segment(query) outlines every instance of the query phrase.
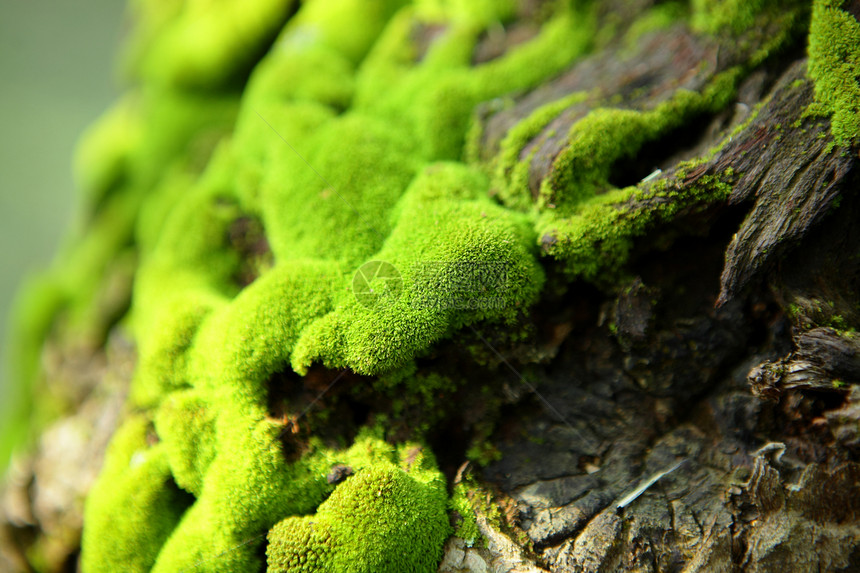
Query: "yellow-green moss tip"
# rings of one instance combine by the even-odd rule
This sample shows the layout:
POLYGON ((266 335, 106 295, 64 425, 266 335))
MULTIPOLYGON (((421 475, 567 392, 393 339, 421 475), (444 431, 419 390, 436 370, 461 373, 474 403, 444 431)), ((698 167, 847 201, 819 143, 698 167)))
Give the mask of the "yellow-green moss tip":
POLYGON ((812 20, 809 38, 809 56, 808 73, 814 82, 816 99, 831 116, 831 131, 838 145, 850 145, 856 141, 860 132, 860 23, 853 14, 841 9, 844 0, 815 0, 813 7, 812 20))

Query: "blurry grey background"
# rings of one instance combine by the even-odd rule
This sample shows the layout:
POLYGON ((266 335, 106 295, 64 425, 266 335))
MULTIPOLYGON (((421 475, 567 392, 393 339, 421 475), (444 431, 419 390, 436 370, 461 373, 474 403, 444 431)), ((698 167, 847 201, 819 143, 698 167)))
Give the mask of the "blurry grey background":
POLYGON ((9 404, 11 383, 7 373, 7 341, 10 304, 22 277, 47 266, 71 223, 74 212, 75 194, 71 168, 74 146, 82 131, 98 117, 117 96, 114 62, 121 35, 121 24, 125 3, 120 0, 77 0, 70 2, 54 0, 0 0, 0 135, 0 298, 0 416, 9 404))

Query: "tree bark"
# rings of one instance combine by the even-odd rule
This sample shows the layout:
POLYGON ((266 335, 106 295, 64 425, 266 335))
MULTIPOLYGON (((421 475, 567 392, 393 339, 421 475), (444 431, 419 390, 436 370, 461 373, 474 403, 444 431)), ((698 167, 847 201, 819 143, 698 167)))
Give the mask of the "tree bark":
MULTIPOLYGON (((444 571, 483 570, 457 566, 478 554, 490 571, 860 571, 857 355, 858 218, 856 148, 833 148, 828 119, 805 116, 814 96, 803 53, 794 49, 754 70, 741 86, 736 103, 675 143, 670 136, 639 152, 663 169, 656 179, 638 184, 646 192, 617 207, 639 217, 672 199, 647 190, 662 180, 681 192, 707 176, 734 173, 728 201, 686 206, 672 221, 645 236, 628 267, 631 279, 611 297, 583 286, 546 303, 546 331, 567 333, 553 361, 530 372, 540 398, 528 393, 508 409, 492 438, 502 458, 475 473, 509 509, 505 523, 512 538, 524 531, 520 546, 528 550, 513 560, 499 545, 465 550, 451 542, 444 571), (697 156, 720 140, 720 150, 691 169, 677 167, 679 159, 697 156)), ((701 61, 716 61, 714 73, 729 66, 718 46, 703 46, 683 29, 650 37, 635 57, 626 61, 610 51, 580 63, 563 77, 520 99, 515 107, 488 119, 482 151, 492 158, 498 140, 544 96, 571 86, 594 85, 610 94, 630 93, 629 83, 642 89, 623 104, 647 109, 667 89, 675 89, 701 61)), ((539 147, 530 164, 532 188, 551 175, 553 159, 567 142, 563 139, 535 138, 539 147)), ((586 102, 560 116, 573 123, 598 104, 586 102)))

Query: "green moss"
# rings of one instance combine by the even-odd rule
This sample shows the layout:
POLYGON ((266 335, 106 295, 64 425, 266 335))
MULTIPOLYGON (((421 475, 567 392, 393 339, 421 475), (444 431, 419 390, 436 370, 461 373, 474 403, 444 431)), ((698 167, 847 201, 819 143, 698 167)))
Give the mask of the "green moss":
POLYGON ((458 537, 462 538, 469 547, 473 546, 481 541, 482 537, 477 525, 476 514, 471 501, 472 491, 473 485, 470 479, 466 478, 459 483, 455 483, 449 504, 452 512, 456 512, 460 519, 456 526, 454 534, 458 537))
POLYGON ((182 392, 173 392, 161 405, 156 413, 155 428, 164 445, 172 475, 178 486, 196 496, 201 494, 203 486, 203 479, 216 453, 216 413, 212 411, 204 397, 197 391, 189 390, 182 392))
POLYGON ((482 467, 486 467, 495 461, 499 461, 502 457, 501 451, 497 447, 487 440, 480 440, 473 443, 468 449, 466 453, 466 458, 482 467))
MULTIPOLYGON (((184 516, 181 524, 162 548, 153 571, 176 571, 188 568, 206 571, 238 571, 259 570, 258 549, 267 530, 286 515, 302 515, 313 511, 334 489, 325 478, 333 464, 345 464, 357 469, 388 463, 397 458, 397 449, 380 440, 377 432, 365 431, 358 436, 350 450, 336 450, 324 447, 316 440, 311 441, 299 459, 291 464, 285 461, 276 438, 279 426, 263 420, 247 433, 233 426, 230 438, 226 438, 223 426, 226 420, 224 415, 217 418, 218 451, 211 461, 203 482, 203 494, 184 516)), ((177 432, 168 434, 164 440, 188 441, 188 437, 177 432)))
MULTIPOLYGON (((105 342, 108 331, 128 305, 131 281, 139 262, 137 249, 146 244, 146 237, 135 245, 135 230, 144 211, 154 212, 159 202, 147 200, 150 193, 163 180, 172 181, 170 201, 176 202, 176 196, 206 162, 214 144, 232 124, 236 112, 237 96, 204 95, 159 88, 132 91, 83 138, 76 162, 77 179, 84 193, 84 205, 76 231, 60 252, 52 269, 42 280, 45 288, 30 288, 26 302, 20 304, 20 325, 12 339, 21 341, 22 347, 16 354, 16 377, 35 385, 38 381, 38 357, 40 343, 51 329, 60 343, 72 345, 84 352, 91 352, 105 342), (34 332, 29 337, 23 330, 34 332)), ((35 415, 38 420, 47 416, 43 411, 35 415)), ((152 224, 156 229, 161 223, 160 217, 152 224)))
POLYGON ((344 291, 334 310, 310 326, 299 339, 292 357, 293 368, 302 373, 312 362, 319 361, 330 367, 348 367, 357 372, 372 374, 398 367, 432 344, 466 324, 480 320, 512 322, 520 308, 535 301, 542 283, 542 274, 527 246, 530 235, 524 220, 492 203, 486 196, 488 183, 478 171, 453 164, 438 164, 423 171, 408 188, 396 211, 400 221, 374 258, 388 262, 400 270, 404 290, 399 297, 380 307, 368 308, 350 292, 344 291), (480 272, 499 273, 499 284, 481 283, 480 272))
POLYGON ((579 203, 610 187, 609 174, 616 161, 633 156, 646 142, 655 140, 698 115, 721 109, 732 97, 740 70, 732 69, 716 77, 707 88, 700 93, 680 89, 669 99, 648 110, 640 111, 628 109, 608 108, 595 109, 572 126, 568 134, 569 144, 555 157, 552 174, 541 182, 539 205, 567 213, 579 203))
MULTIPOLYGON (((128 216, 115 222, 123 241, 134 243, 139 252, 129 324, 140 352, 130 404, 154 416, 159 469, 196 498, 179 521, 146 538, 145 562, 156 571, 200 570, 245 571, 259 568, 257 548, 272 525, 288 520, 270 533, 272 568, 285 567, 296 554, 313 555, 336 570, 432 570, 448 531, 444 481, 419 448, 409 455, 364 432, 347 451, 280 436, 284 422, 270 419, 266 401, 274 375, 290 368, 302 374, 315 363, 378 375, 380 390, 405 392, 400 408, 429 404, 456 384, 446 377, 418 375, 412 362, 438 341, 471 323, 515 324, 523 309, 536 300, 544 279, 532 246, 535 240, 528 217, 503 208, 488 198, 489 180, 478 169, 440 159, 459 159, 476 103, 533 86, 561 70, 589 45, 591 15, 561 7, 535 39, 484 65, 471 66, 471 52, 485 28, 511 16, 512 4, 428 3, 398 11, 401 2, 307 2, 283 28, 271 52, 255 67, 239 106, 224 88, 240 73, 252 48, 274 31, 249 17, 253 9, 232 7, 192 23, 195 10, 158 12, 151 3, 140 4, 147 15, 132 44, 151 46, 135 56, 136 69, 146 86, 106 117, 81 155, 81 180, 99 217, 114 202, 128 205, 128 216), (258 219, 274 263, 246 286, 235 281, 243 256, 229 238, 237 220, 258 219), (353 291, 353 276, 364 263, 382 259, 397 268, 403 284, 396 297, 368 307, 353 291), (413 29, 424 22, 443 23, 447 29, 416 62, 413 29), (325 477, 333 462, 349 463, 358 471, 333 493, 325 477), (235 39, 252 30, 256 38, 237 53, 235 39), (323 526, 306 527, 311 520, 325 525, 329 543, 318 543, 323 526), (192 41, 206 28, 213 34, 197 48, 192 41), (383 535, 388 544, 367 544, 362 540, 383 535), (227 17, 239 22, 236 31, 223 29, 227 17)), ((104 485, 94 491, 89 520, 102 523, 108 515, 108 482, 137 479, 118 453, 110 453, 104 485)), ((88 564, 101 561, 112 548, 92 533, 84 549, 88 564)), ((136 524, 161 511, 157 503, 123 519, 136 524)), ((273 14, 287 5, 272 2, 259 13, 273 14)))
POLYGON ((505 525, 505 518, 501 513, 495 494, 480 483, 467 468, 461 477, 461 481, 455 485, 452 497, 452 504, 456 504, 457 510, 463 519, 458 531, 468 546, 480 543, 484 544, 485 538, 481 535, 477 522, 479 517, 485 520, 485 524, 496 531, 503 531, 507 534, 512 536, 520 546, 528 548, 532 545, 525 532, 521 530, 515 531, 505 525))
POLYGON ((112 108, 95 124, 89 128, 77 150, 75 160, 75 167, 77 187, 87 191, 90 195, 87 199, 90 204, 96 205, 110 192, 121 186, 131 167, 129 163, 144 131, 141 115, 135 109, 134 98, 127 97, 112 108))
POLYGON ((765 9, 779 7, 780 3, 772 0, 692 0, 692 24, 696 30, 711 33, 716 33, 727 30, 735 34, 741 33, 753 26, 759 13, 765 9))
POLYGON ((589 94, 582 92, 576 92, 558 100, 541 106, 526 118, 515 125, 506 135, 500 146, 500 150, 495 160, 494 184, 499 190, 500 197, 508 206, 526 211, 533 205, 533 199, 529 190, 529 170, 533 154, 532 152, 524 159, 520 159, 525 146, 535 140, 542 131, 566 109, 585 100, 589 94))
POLYGON ((441 556, 442 544, 450 532, 446 510, 447 496, 444 479, 435 467, 433 460, 420 446, 405 443, 397 451, 398 464, 382 461, 360 468, 334 491, 313 515, 287 517, 270 530, 267 550, 269 572, 295 572, 340 571, 345 573, 374 572, 435 571, 441 556))
MULTIPOLYGON (((670 219, 681 206, 703 205, 724 199, 729 193, 733 174, 728 172, 700 179, 694 188, 683 189, 681 185, 663 180, 641 182, 638 188, 614 189, 609 180, 613 167, 620 161, 635 156, 644 145, 667 137, 675 129, 694 119, 723 109, 734 96, 737 85, 747 72, 770 54, 790 43, 802 15, 803 9, 793 5, 777 18, 766 17, 778 25, 768 38, 748 42, 757 47, 740 48, 753 54, 744 67, 733 67, 715 76, 698 92, 679 89, 668 99, 646 109, 633 109, 612 105, 611 99, 573 124, 567 135, 567 143, 554 158, 549 176, 543 179, 536 197, 529 185, 531 155, 524 152, 528 145, 538 147, 550 122, 579 101, 580 94, 571 94, 571 101, 554 102, 540 109, 508 132, 495 165, 494 184, 506 206, 528 211, 532 205, 537 212, 536 231, 544 253, 563 261, 572 275, 610 284, 619 278, 618 272, 625 261, 635 239, 656 223, 670 219), (653 202, 648 197, 672 197, 670 202, 653 202), (640 201, 648 207, 636 207, 640 201)), ((748 5, 727 2, 718 6, 693 6, 693 21, 708 22, 712 33, 738 34, 776 7, 766 2, 748 5)), ((675 175, 677 181, 684 179, 684 170, 695 165, 679 166, 675 175)), ((701 160, 705 160, 720 150, 718 145, 701 160)))
POLYGON ((561 217, 550 211, 545 212, 539 224, 545 229, 542 242, 547 253, 565 262, 567 270, 571 275, 606 284, 615 283, 620 277, 619 273, 636 239, 657 223, 670 220, 679 210, 725 200, 731 192, 732 173, 723 173, 720 177, 710 176, 701 177, 695 186, 685 188, 678 183, 683 179, 675 172, 674 181, 663 179, 639 188, 632 187, 608 192, 581 203, 569 216, 561 217), (663 197, 673 199, 670 201, 658 201, 663 197))
MULTIPOLYGON (((536 206, 539 210, 537 226, 539 242, 547 254, 564 261, 572 274, 595 280, 600 273, 609 283, 617 278, 614 273, 626 259, 634 237, 642 234, 655 222, 670 218, 680 205, 719 200, 727 195, 729 188, 723 181, 703 178, 697 189, 687 190, 683 198, 663 181, 642 183, 641 188, 613 189, 608 180, 612 167, 617 161, 634 155, 646 143, 662 137, 691 118, 721 109, 732 98, 741 70, 734 68, 715 77, 702 92, 680 90, 671 98, 649 110, 597 108, 572 125, 568 134, 568 143, 555 158, 551 175, 543 180, 536 206), (652 194, 670 196, 674 199, 663 208, 628 211, 625 205, 652 194)), ((551 105, 525 121, 521 134, 516 128, 504 143, 497 178, 508 181, 510 186, 501 196, 511 200, 514 206, 522 208, 531 195, 527 185, 529 160, 519 160, 519 150, 547 121, 544 114, 551 118, 565 105, 551 105)), ((682 178, 683 166, 679 166, 678 179, 682 178)))
POLYGON ((499 58, 478 66, 470 66, 471 53, 483 30, 470 19, 451 19, 445 32, 429 48, 418 66, 410 65, 414 52, 411 30, 415 23, 405 19, 395 21, 370 54, 357 81, 355 108, 374 113, 387 121, 393 121, 412 131, 422 145, 424 158, 431 159, 460 159, 473 110, 477 104, 519 90, 524 90, 539 84, 542 79, 555 75, 590 46, 594 17, 590 9, 578 11, 563 9, 546 23, 537 37, 499 58))
POLYGON ((844 0, 817 0, 813 5, 812 21, 809 38, 809 55, 808 74, 814 82, 816 99, 831 116, 831 131, 837 144, 846 146, 856 141, 860 130, 860 39, 860 25, 853 14, 841 9, 844 0))
POLYGON ((237 78, 245 68, 249 67, 270 38, 276 33, 287 17, 294 3, 290 0, 222 1, 216 7, 209 3, 201 2, 168 3, 154 0, 132 0, 131 6, 135 27, 127 45, 125 68, 130 75, 163 85, 190 87, 220 87, 237 78))
MULTIPOLYGON (((464 164, 466 140, 479 137, 472 112, 481 101, 502 107, 514 93, 530 90, 563 72, 601 37, 591 2, 551 2, 536 37, 483 64, 472 64, 473 52, 485 34, 514 15, 515 2, 315 0, 296 7, 289 0, 178 4, 141 0, 132 5, 138 24, 129 43, 127 68, 139 84, 95 127, 82 146, 77 167, 86 202, 84 231, 70 243, 60 262, 22 307, 22 376, 35 379, 41 341, 53 330, 62 341, 82 341, 96 349, 120 318, 134 339, 139 357, 131 389, 128 419, 113 441, 102 473, 87 503, 82 561, 87 570, 256 571, 263 566, 260 549, 268 535, 268 563, 272 571, 434 571, 449 532, 445 482, 431 455, 417 443, 386 444, 384 417, 352 439, 293 435, 268 407, 275 395, 290 418, 302 418, 300 376, 321 365, 376 377, 359 381, 395 400, 391 415, 440 409, 447 393, 472 381, 419 371, 415 361, 465 328, 505 330, 505 340, 519 341, 523 334, 522 315, 538 298, 545 282, 536 247, 548 235, 544 253, 564 261, 573 274, 607 281, 618 273, 635 238, 684 209, 726 197, 732 174, 701 178, 694 189, 663 179, 636 188, 610 189, 611 166, 694 117, 726 105, 743 70, 731 69, 698 93, 683 91, 651 110, 595 109, 572 128, 553 175, 533 202, 523 148, 564 110, 586 98, 578 92, 541 108, 508 134, 491 180, 480 166, 464 164), (236 242, 237 222, 258 222, 258 241, 236 242), (355 473, 336 487, 325 478, 334 464, 348 464, 355 473), (356 275, 367 263, 377 270, 381 260, 395 269, 396 275, 356 275), (236 279, 254 255, 266 260, 246 282, 236 279), (439 32, 422 43, 421 31, 429 27, 439 32), (495 186, 505 206, 489 197, 495 186)), ((486 441, 491 423, 483 420, 468 456, 486 462, 501 455, 486 441)), ((428 430, 439 418, 427 413, 414 422, 416 436, 428 430)), ((651 24, 664 25, 679 8, 656 8, 651 24)), ((474 511, 459 532, 477 539, 474 511)), ((456 489, 452 508, 465 511, 463 492, 456 489)))
POLYGON ((63 307, 65 298, 61 288, 61 281, 52 273, 44 273, 39 276, 30 277, 23 283, 14 303, 7 333, 9 362, 6 366, 9 379, 18 383, 9 385, 8 399, 0 407, 0 473, 4 472, 11 459, 12 452, 26 442, 29 434, 42 429, 56 412, 49 406, 34 403, 35 391, 39 374, 42 344, 46 340, 56 316, 63 307))
POLYGON ((800 317, 802 312, 800 307, 796 304, 792 303, 787 306, 786 311, 788 316, 792 321, 796 320, 800 317))
POLYGON ((117 571, 142 572, 150 570, 164 542, 176 525, 190 501, 173 483, 167 461, 167 453, 162 445, 149 446, 149 422, 143 416, 130 417, 113 438, 103 469, 86 502, 85 521, 87 525, 82 542, 82 568, 87 571, 117 571))
MULTIPOLYGON (((373 385, 373 392, 381 396, 388 396, 392 401, 391 415, 396 419, 408 419, 409 427, 414 436, 425 436, 451 409, 450 397, 457 388, 466 385, 468 381, 461 379, 456 379, 434 372, 425 373, 418 370, 414 363, 405 367, 388 372, 376 378, 373 385)), ((366 389, 360 388, 357 393, 361 394, 366 389)))
POLYGON ((452 20, 465 22, 480 26, 487 26, 502 22, 514 16, 517 5, 514 0, 418 0, 415 4, 422 17, 431 20, 452 20))
POLYGON ((825 326, 833 328, 839 331, 842 336, 854 336, 852 322, 854 318, 850 306, 843 301, 822 300, 797 296, 786 305, 784 309, 787 317, 795 324, 808 330, 817 326, 825 326))

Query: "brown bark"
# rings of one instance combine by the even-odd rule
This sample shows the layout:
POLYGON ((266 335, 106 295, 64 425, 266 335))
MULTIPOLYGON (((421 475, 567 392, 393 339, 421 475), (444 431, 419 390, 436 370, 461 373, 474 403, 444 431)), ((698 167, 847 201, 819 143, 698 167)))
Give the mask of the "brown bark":
MULTIPOLYGON (((691 207, 644 238, 627 269, 635 277, 612 297, 583 286, 545 303, 546 330, 570 332, 551 363, 527 371, 541 398, 530 394, 510 406, 492 438, 503 456, 476 474, 510 507, 505 524, 512 539, 525 531, 527 555, 515 566, 498 550, 448 548, 462 562, 478 558, 502 571, 540 570, 551 571, 860 571, 858 428, 857 291, 859 275, 857 149, 833 147, 827 118, 809 118, 803 114, 814 98, 802 51, 794 49, 754 70, 739 90, 736 104, 707 122, 680 146, 666 140, 652 143, 664 159, 662 178, 675 190, 690 188, 706 176, 735 173, 729 201, 691 207), (694 157, 724 138, 728 140, 711 159, 679 174, 673 166, 681 159, 694 157), (730 136, 757 104, 761 106, 754 118, 730 136)), ((608 53, 583 61, 558 80, 522 97, 507 111, 487 117, 482 150, 489 161, 506 132, 539 105, 587 85, 596 86, 598 95, 563 112, 547 130, 562 136, 537 138, 521 155, 534 151, 530 173, 533 192, 552 171, 554 158, 565 145, 568 128, 614 94, 623 94, 623 106, 647 110, 679 86, 698 90, 707 79, 695 74, 693 62, 714 61, 713 74, 729 65, 718 49, 680 29, 650 38, 651 47, 624 63, 608 53)), ((654 211, 671 198, 649 194, 618 207, 634 216, 654 211)))

